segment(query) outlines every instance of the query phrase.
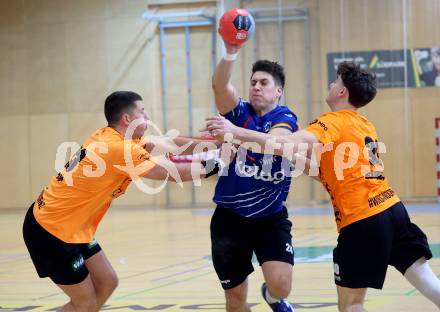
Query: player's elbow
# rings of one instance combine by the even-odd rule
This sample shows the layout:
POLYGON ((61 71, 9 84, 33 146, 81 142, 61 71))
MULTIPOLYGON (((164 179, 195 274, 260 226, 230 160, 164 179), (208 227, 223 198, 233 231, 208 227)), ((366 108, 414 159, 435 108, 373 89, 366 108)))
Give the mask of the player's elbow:
POLYGON ((214 92, 215 92, 219 89, 219 85, 221 85, 217 82, 219 81, 216 81, 215 76, 214 76, 211 81, 211 87, 214 92))
POLYGON ((216 78, 216 76, 213 76, 211 83, 212 91, 213 89, 214 93, 223 93, 228 90, 228 84, 223 82, 216 78))

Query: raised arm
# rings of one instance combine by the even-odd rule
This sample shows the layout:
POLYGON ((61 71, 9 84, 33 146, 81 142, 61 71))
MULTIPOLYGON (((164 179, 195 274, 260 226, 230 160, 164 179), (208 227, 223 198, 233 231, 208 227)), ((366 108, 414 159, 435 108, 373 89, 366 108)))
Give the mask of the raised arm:
POLYGON ((225 46, 227 53, 230 56, 225 58, 229 59, 222 58, 218 64, 215 70, 212 81, 212 88, 214 92, 216 106, 220 114, 225 114, 234 109, 238 102, 238 96, 235 88, 230 81, 233 68, 234 61, 232 58, 236 57, 238 52, 239 52, 240 46, 231 45, 225 42, 225 46))

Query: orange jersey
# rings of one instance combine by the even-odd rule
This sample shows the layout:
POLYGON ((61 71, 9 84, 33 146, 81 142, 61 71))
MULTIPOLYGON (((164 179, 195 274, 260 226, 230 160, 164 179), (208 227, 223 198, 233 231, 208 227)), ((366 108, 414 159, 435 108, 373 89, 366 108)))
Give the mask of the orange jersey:
POLYGON ((332 202, 338 231, 345 226, 384 211, 399 201, 398 197, 389 186, 387 181, 383 174, 383 164, 379 157, 379 153, 381 145, 378 141, 376 131, 372 123, 355 111, 347 110, 342 110, 323 114, 305 129, 315 135, 320 142, 324 144, 324 148, 320 157, 320 180, 330 195, 332 202))
POLYGON ((122 135, 110 127, 106 127, 97 130, 87 139, 81 148, 66 165, 63 171, 51 179, 50 183, 41 193, 34 206, 33 212, 38 223, 50 233, 61 240, 68 243, 88 243, 92 241, 98 225, 109 207, 113 199, 123 194, 131 181, 130 173, 135 171, 134 166, 138 166, 136 171, 137 175, 144 174, 153 168, 155 164, 150 159, 149 153, 134 140, 125 141, 122 135))

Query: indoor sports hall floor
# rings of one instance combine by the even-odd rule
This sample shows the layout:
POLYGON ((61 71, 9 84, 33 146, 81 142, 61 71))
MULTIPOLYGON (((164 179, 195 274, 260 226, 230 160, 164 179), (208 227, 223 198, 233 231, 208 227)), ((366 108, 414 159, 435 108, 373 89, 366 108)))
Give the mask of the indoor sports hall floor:
MULTIPOLYGON (((120 280, 119 286, 103 310, 126 311, 224 311, 223 296, 210 260, 209 224, 212 209, 144 209, 133 207, 113 207, 98 231, 97 238, 118 273, 120 280)), ((290 208, 290 215, 294 225, 293 231, 296 263, 294 270, 293 290, 289 300, 295 304, 297 312, 317 311, 315 312, 336 311, 336 293, 332 278, 333 274, 331 256, 336 237, 335 225, 329 207, 307 208, 290 208)), ((45 311, 52 310, 67 301, 67 297, 48 280, 37 278, 21 237, 21 226, 25 211, 3 212, 0 216, 0 311, 45 311)), ((390 268, 383 291, 369 290, 366 308, 371 312, 431 312, 438 311, 435 306, 422 297, 396 270, 390 268)), ((432 204, 408 204, 412 219, 428 234, 434 257, 430 262, 436 275, 440 275, 440 205, 432 204)), ((270 311, 259 294, 263 275, 256 264, 256 271, 250 276, 249 299, 254 311, 270 311)))

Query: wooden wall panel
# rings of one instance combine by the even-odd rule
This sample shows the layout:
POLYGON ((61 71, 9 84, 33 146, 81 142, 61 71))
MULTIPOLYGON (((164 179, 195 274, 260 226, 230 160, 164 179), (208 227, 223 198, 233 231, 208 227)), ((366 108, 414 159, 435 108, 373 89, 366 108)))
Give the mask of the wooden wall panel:
POLYGON ((0 111, 0 116, 11 115, 24 115, 28 114, 27 95, 26 93, 27 83, 26 79, 27 71, 24 65, 28 56, 27 49, 27 36, 26 27, 24 21, 25 20, 24 5, 22 1, 1 1, 0 6, 0 93, 9 95, 1 100, 0 111))
POLYGON ((31 192, 30 169, 32 159, 32 155, 29 149, 29 142, 30 130, 29 117, 25 115, 17 116, 0 116, 0 132, 2 135, 2 141, 0 145, 0 152, 2 164, 0 174, 2 178, 0 180, 0 205, 1 209, 7 209, 21 207, 28 207, 31 203, 31 192))
MULTIPOLYGON (((7 200, 0 202, 0 208, 25 207, 38 188, 51 173, 52 151, 65 136, 70 140, 81 142, 96 128, 104 126, 103 101, 109 93, 116 90, 132 90, 144 96, 147 111, 154 122, 163 130, 160 49, 157 23, 143 21, 140 16, 148 8, 164 13, 186 10, 213 9, 216 2, 175 3, 157 1, 151 6, 147 0, 133 0, 59 1, 55 0, 21 1, 6 0, 0 2, 0 92, 9 95, 0 102, 0 118, 5 121, 1 127, 8 138, 1 146, 19 153, 19 157, 12 157, 10 153, 2 153, 1 160, 10 164, 2 176, 11 176, 10 168, 18 168, 12 181, 3 180, 0 195, 7 200), (29 156, 36 147, 40 135, 46 137, 48 148, 29 156), (32 120, 45 126, 34 133, 28 134, 32 120)), ((303 128, 309 121, 305 76, 305 55, 311 55, 312 91, 312 115, 316 116, 328 110, 324 100, 327 93, 327 53, 342 51, 360 51, 431 47, 440 45, 440 2, 436 0, 408 0, 405 10, 400 0, 290 0, 281 2, 284 7, 308 8, 310 16, 311 49, 307 52, 303 48, 304 29, 300 22, 287 22, 284 31, 285 61, 287 77, 285 101, 296 113, 303 128)), ((383 155, 387 174, 394 188, 405 198, 434 197, 436 191, 433 119, 440 115, 439 88, 380 90, 377 99, 361 111, 375 124, 381 138, 387 145, 387 153, 383 155)), ((188 121, 184 37, 183 29, 167 30, 166 47, 169 118, 168 127, 179 129, 182 134, 188 134, 188 121)), ((202 119, 212 113, 211 68, 211 33, 208 26, 191 30, 191 45, 194 136, 203 124, 202 119)), ((244 46, 234 69, 232 80, 240 95, 247 99, 250 73, 254 53, 252 43, 244 46)), ((273 24, 257 27, 258 50, 261 58, 277 59, 280 55, 277 46, 277 27, 273 24)), ((310 199, 310 182, 304 177, 294 182, 290 204, 310 199)), ((131 190, 119 205, 153 203, 161 206, 165 201, 164 192, 147 199, 131 190)), ((244 7, 277 7, 280 1, 240 1, 244 7)), ((188 183, 183 190, 173 188, 173 196, 189 203, 190 188, 188 183)), ((203 184, 200 201, 210 201, 214 183, 203 184)), ((314 185, 315 200, 327 200, 327 196, 320 186, 314 185)), ((224 1, 224 10, 237 5, 238 1, 224 1)))
POLYGON ((43 188, 49 184, 51 177, 57 174, 55 167, 56 153, 59 145, 68 140, 69 118, 68 114, 64 113, 65 114, 47 114, 31 115, 29 119, 31 131, 30 132, 30 140, 29 151, 31 156, 30 165, 31 192, 32 200, 35 200, 38 196, 43 188))
POLYGON ((414 142, 412 146, 413 150, 413 192, 412 196, 423 197, 435 196, 435 191, 437 187, 437 179, 436 170, 437 166, 435 154, 435 137, 434 133, 435 129, 434 121, 435 117, 440 117, 440 88, 431 87, 423 90, 414 90, 414 92, 410 92, 410 97, 413 104, 412 126, 414 142))
POLYGON ((44 23, 29 26, 27 35, 28 40, 27 45, 27 58, 24 65, 27 65, 28 81, 27 95, 29 103, 29 113, 34 114, 63 113, 68 111, 68 93, 71 88, 75 88, 75 93, 80 93, 81 86, 74 86, 68 78, 68 69, 69 65, 66 57, 67 53, 66 34, 66 30, 64 24, 58 25, 44 23), (29 31, 32 27, 32 33, 29 31))
POLYGON ((106 92, 106 86, 107 78, 105 74, 107 71, 106 30, 105 23, 102 19, 94 21, 86 21, 79 23, 68 23, 66 27, 67 46, 68 50, 67 57, 68 66, 69 70, 67 79, 69 86, 67 95, 67 99, 69 106, 69 111, 74 112, 86 112, 91 111, 98 112, 102 112, 102 102, 99 101, 106 92))

